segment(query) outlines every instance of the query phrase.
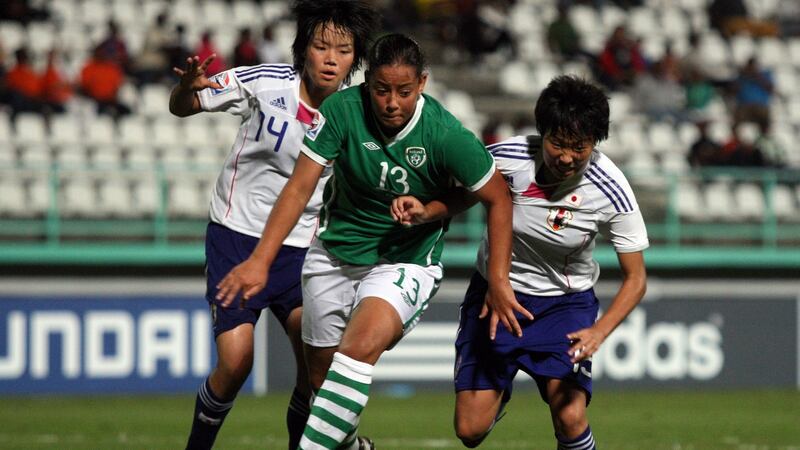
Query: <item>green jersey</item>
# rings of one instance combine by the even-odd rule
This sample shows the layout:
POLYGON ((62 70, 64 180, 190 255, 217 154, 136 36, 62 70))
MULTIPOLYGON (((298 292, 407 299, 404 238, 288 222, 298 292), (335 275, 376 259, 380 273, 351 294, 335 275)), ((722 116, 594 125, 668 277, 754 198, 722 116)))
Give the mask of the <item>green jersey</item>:
POLYGON ((324 189, 319 236, 329 252, 345 263, 361 265, 387 262, 426 265, 437 264, 441 256, 447 220, 410 227, 399 225, 390 216, 390 206, 393 199, 404 194, 412 195, 424 203, 441 196, 443 192, 457 183, 473 192, 486 184, 494 172, 494 161, 480 141, 434 99, 426 94, 420 97, 411 120, 396 136, 387 139, 381 132, 372 111, 368 92, 363 85, 349 88, 332 95, 325 100, 314 125, 306 134, 301 151, 320 164, 333 163, 334 173, 324 189))

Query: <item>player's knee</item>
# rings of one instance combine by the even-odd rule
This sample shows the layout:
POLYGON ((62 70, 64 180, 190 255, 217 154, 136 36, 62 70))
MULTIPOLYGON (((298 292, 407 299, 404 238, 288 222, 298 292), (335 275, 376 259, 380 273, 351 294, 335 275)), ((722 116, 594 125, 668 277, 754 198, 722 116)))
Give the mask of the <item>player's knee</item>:
POLYGON ((588 424, 586 419, 585 408, 575 404, 565 406, 559 409, 555 415, 555 422, 554 424, 557 432, 562 436, 571 437, 579 436, 585 429, 588 424))
POLYGON ((483 421, 476 420, 469 418, 457 417, 455 423, 455 429, 457 437, 459 438, 464 446, 468 448, 475 448, 481 443, 487 432, 491 424, 491 421, 487 424, 482 423, 483 421))

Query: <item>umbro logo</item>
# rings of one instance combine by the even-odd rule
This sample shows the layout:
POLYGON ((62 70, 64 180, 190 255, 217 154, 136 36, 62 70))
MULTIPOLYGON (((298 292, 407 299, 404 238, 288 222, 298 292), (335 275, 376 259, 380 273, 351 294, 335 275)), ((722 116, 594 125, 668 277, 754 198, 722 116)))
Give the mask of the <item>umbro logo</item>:
POLYGON ((270 105, 283 110, 287 110, 286 102, 285 101, 284 97, 280 97, 275 99, 274 99, 269 102, 270 105))
POLYGON ((380 148, 380 146, 373 142, 369 141, 370 142, 365 142, 361 144, 367 149, 370 150, 379 150, 380 148))

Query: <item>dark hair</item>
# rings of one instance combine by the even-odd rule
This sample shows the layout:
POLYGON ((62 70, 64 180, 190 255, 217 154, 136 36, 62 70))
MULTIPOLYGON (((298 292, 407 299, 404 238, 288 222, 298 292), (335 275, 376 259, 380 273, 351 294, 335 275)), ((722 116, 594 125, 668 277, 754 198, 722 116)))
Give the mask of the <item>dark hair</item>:
POLYGON ((609 121, 609 107, 608 98, 601 89, 583 79, 573 75, 562 75, 553 79, 541 93, 534 110, 537 129, 542 137, 548 134, 557 135, 566 139, 578 141, 589 140, 596 144, 608 137, 609 121))
POLYGON ((425 69, 426 62, 422 51, 417 42, 405 35, 397 33, 384 35, 376 41, 369 52, 367 64, 369 70, 373 70, 380 66, 400 64, 415 67, 417 76, 421 77, 425 69))
POLYGON ((379 14, 367 3, 360 0, 297 0, 292 7, 293 14, 296 18, 296 36, 292 45, 293 65, 296 70, 302 71, 305 64, 307 48, 314 38, 316 30, 321 26, 330 25, 335 29, 346 31, 352 34, 354 49, 354 59, 349 73, 345 81, 349 82, 350 78, 360 67, 369 46, 369 41, 379 22, 379 14))

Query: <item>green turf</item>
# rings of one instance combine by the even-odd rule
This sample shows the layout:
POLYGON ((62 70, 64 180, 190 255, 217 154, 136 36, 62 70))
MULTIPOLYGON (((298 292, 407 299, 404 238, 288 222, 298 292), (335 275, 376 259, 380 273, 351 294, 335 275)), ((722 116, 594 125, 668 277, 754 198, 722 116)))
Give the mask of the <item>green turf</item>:
MULTIPOLYGON (((800 391, 728 391, 708 392, 666 391, 652 392, 602 391, 597 393, 589 410, 590 419, 599 448, 607 450, 703 450, 726 449, 751 450, 800 450, 800 391)), ((3 397, 0 407, 0 449, 179 449, 184 445, 194 399, 188 396, 11 397, 3 397)), ((379 450, 462 449, 451 430, 453 396, 448 393, 418 393, 410 398, 394 398, 377 394, 371 398, 362 421, 361 433, 373 437, 379 450)), ((288 394, 274 394, 264 397, 240 396, 218 439, 217 449, 285 449, 284 412, 288 394)), ((548 412, 534 391, 520 389, 516 392, 505 417, 481 448, 492 449, 555 449, 548 412)))

